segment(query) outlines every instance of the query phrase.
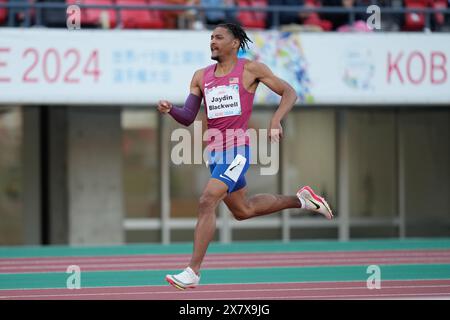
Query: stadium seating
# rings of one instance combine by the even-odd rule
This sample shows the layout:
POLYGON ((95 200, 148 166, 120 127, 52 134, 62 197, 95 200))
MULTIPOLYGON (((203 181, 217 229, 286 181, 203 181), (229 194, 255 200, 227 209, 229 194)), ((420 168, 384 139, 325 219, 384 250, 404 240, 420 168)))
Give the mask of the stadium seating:
MULTIPOLYGON (((93 27, 97 27, 102 26, 106 28, 114 28, 116 25, 116 11, 113 9, 104 9, 86 8, 81 9, 81 23, 83 27, 89 26, 93 27)), ((66 0, 66 4, 73 4, 98 5, 113 5, 115 4, 113 0, 66 0)))
MULTIPOLYGON (((259 11, 260 12, 254 11, 240 11, 237 18, 243 27, 253 29, 264 29, 266 26, 266 21, 267 13, 259 11)), ((238 0, 237 3, 238 6, 264 7, 268 5, 268 0, 238 0)))
MULTIPOLYGON (((160 11, 148 10, 138 10, 122 9, 121 14, 122 24, 123 28, 153 28, 157 29, 160 28, 164 28, 164 22, 163 17, 160 11)), ((115 2, 119 5, 140 5, 157 4, 156 1, 147 2, 147 0, 118 0, 115 2)))
MULTIPOLYGON (((332 29, 332 24, 329 20, 321 19, 318 13, 314 12, 315 13, 306 13, 302 16, 304 17, 302 24, 306 26, 316 26, 323 30, 324 31, 331 31, 332 29)), ((304 6, 308 7, 321 7, 321 2, 317 0, 305 0, 304 6)))
MULTIPOLYGON (((422 31, 425 26, 425 14, 416 12, 406 12, 405 15, 405 20, 404 31, 422 31)), ((406 8, 424 8, 428 7, 428 0, 405 0, 404 3, 406 8)))
MULTIPOLYGON (((167 24, 165 20, 165 11, 157 10, 150 10, 150 16, 153 22, 153 24, 152 28, 167 28, 167 24)), ((163 0, 147 0, 148 5, 167 5, 167 1, 163 0)))
MULTIPOLYGON (((176 29, 178 26, 179 20, 186 12, 182 10, 165 10, 157 12, 158 18, 163 20, 165 28, 172 29, 176 29)), ((171 5, 190 5, 193 0, 148 0, 150 4, 171 5)))
MULTIPOLYGON (((33 24, 35 17, 35 9, 20 7, 10 8, 8 9, 4 8, 0 8, 0 25, 9 23, 9 15, 12 14, 12 26, 27 26, 27 20, 29 17, 28 23, 33 24)), ((19 0, 12 3, 14 4, 24 4, 27 2, 30 4, 32 4, 38 0, 19 0)), ((0 3, 7 3, 9 0, 0 0, 0 3)), ((42 10, 42 16, 44 16, 46 12, 45 10, 42 10)), ((64 0, 61 1, 64 2, 64 0)))
MULTIPOLYGON (((46 8, 41 10, 41 22, 47 27, 54 27, 61 28, 66 27, 66 8, 46 8)), ((66 3, 66 0, 45 0, 46 3, 53 4, 61 4, 61 5, 66 3)), ((31 3, 32 1, 27 0, 31 3)))
MULTIPOLYGON (((4 24, 7 20, 7 9, 5 8, 0 8, 0 25, 4 24)), ((6 0, 0 0, 0 3, 5 3, 8 1, 6 0)))
MULTIPOLYGON (((179 23, 185 13, 183 10, 122 9, 114 9, 115 5, 178 5, 199 3, 195 0, 40 0, 52 3, 62 2, 67 4, 106 5, 114 6, 110 9, 82 8, 81 13, 81 22, 83 27, 92 27, 115 28, 117 24, 118 12, 121 17, 120 28, 163 29, 184 28, 184 24, 179 23)), ((238 11, 236 18, 245 28, 262 30, 270 26, 270 14, 264 11, 238 11)), ((12 9, 0 8, 0 25, 8 24, 8 15, 12 14, 14 26, 29 25, 24 22, 36 23, 35 9, 31 9, 28 21, 25 9, 19 8, 12 9)), ((325 20, 323 14, 302 12, 301 13, 291 12, 299 20, 294 23, 300 23, 305 26, 311 26, 315 29, 329 31, 333 30, 333 25, 329 20, 325 20)), ((64 8, 41 9, 40 21, 47 27, 66 27, 66 13, 64 8)), ((422 31, 426 24, 426 14, 418 12, 409 12, 402 14, 404 19, 402 31, 422 31)), ((410 9, 423 8, 447 9, 449 0, 403 0, 404 7, 410 9)), ((430 27, 434 30, 449 30, 449 15, 438 12, 430 16, 430 27)), ((266 7, 270 4, 269 0, 235 0, 235 4, 239 7, 266 7)), ((304 0, 304 5, 308 7, 322 7, 322 0, 304 0)), ((26 1, 31 3, 39 0, 16 0, 20 1, 26 1)), ((9 0, 0 0, 0 3, 7 3, 9 0)))
MULTIPOLYGON (((431 0, 430 6, 433 8, 438 9, 446 9, 448 5, 448 4, 447 0, 431 0)), ((445 21, 445 15, 442 13, 435 13, 434 16, 434 20, 437 26, 441 26, 444 25, 445 21)))

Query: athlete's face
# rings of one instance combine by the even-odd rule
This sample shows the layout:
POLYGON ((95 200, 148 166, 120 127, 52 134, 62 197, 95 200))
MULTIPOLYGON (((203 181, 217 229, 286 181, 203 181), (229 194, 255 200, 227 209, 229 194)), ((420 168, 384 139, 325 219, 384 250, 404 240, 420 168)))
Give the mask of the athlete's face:
POLYGON ((232 54, 236 54, 237 50, 239 47, 239 41, 235 38, 233 36, 226 28, 219 27, 215 28, 211 36, 210 46, 211 50, 211 59, 215 60, 220 62, 224 56, 230 55, 232 54))

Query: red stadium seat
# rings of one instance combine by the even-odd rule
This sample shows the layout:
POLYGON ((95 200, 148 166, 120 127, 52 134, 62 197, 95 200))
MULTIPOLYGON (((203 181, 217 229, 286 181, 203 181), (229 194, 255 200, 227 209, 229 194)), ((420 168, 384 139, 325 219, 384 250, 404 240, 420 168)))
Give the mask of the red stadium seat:
MULTIPOLYGON (((258 29, 264 29, 266 26, 266 19, 267 13, 262 11, 250 11, 244 10, 246 11, 239 11, 238 17, 237 17, 240 22, 245 28, 258 29)), ((238 0, 237 3, 238 6, 259 7, 267 7, 269 1, 265 0, 238 0)))
MULTIPOLYGON (((109 28, 114 28, 116 25, 116 11, 113 9, 105 9, 85 8, 81 8, 81 26, 101 26, 105 21, 102 20, 106 18, 106 22, 109 24, 109 28)), ((114 0, 66 0, 67 5, 74 4, 97 5, 114 5, 114 0)))
MULTIPOLYGON (((165 23, 164 12, 165 11, 157 10, 150 10, 150 16, 153 22, 154 27, 152 28, 166 28, 167 24, 165 23)), ((148 0, 148 4, 151 5, 165 5, 169 4, 166 1, 162 0, 148 0)))
MULTIPOLYGON (((5 8, 0 8, 0 25, 6 22, 7 18, 7 9, 5 8)), ((0 3, 5 3, 8 1, 6 0, 0 0, 0 3)))
MULTIPOLYGON (((425 15, 424 13, 408 12, 406 13, 405 14, 405 22, 404 29, 407 31, 422 31, 425 26, 425 15)), ((408 8, 426 8, 428 5, 428 0, 405 0, 405 7, 408 8)))
MULTIPOLYGON (((178 22, 179 18, 187 11, 181 10, 166 10, 158 12, 158 14, 164 22, 164 24, 165 28, 170 29, 176 29, 178 25, 178 22)), ((186 5, 191 1, 187 0, 149 0, 149 3, 151 4, 178 5, 186 5)), ((199 0, 194 0, 197 1, 199 0)))
MULTIPOLYGON (((316 12, 312 12, 314 13, 306 13, 302 14, 303 18, 303 23, 301 24, 308 26, 315 26, 319 27, 324 31, 331 31, 332 29, 332 24, 331 22, 327 20, 321 19, 318 13, 316 12)), ((320 7, 321 5, 320 1, 316 0, 305 0, 305 4, 304 2, 305 7, 320 7)))
MULTIPOLYGON (((145 29, 149 28, 158 29, 164 28, 164 21, 160 11, 150 10, 143 10, 121 9, 121 14, 122 24, 124 28, 141 28, 145 29)), ((140 5, 157 4, 156 1, 147 2, 147 0, 118 0, 115 2, 119 5, 140 5)))
POLYGON ((320 7, 321 5, 321 4, 320 0, 305 0, 304 3, 305 6, 316 7, 320 7))
MULTIPOLYGON (((430 6, 436 9, 446 9, 448 5, 448 4, 447 0, 432 0, 430 4, 430 6)), ((443 25, 445 22, 445 17, 443 13, 435 13, 434 16, 434 18, 437 24, 439 25, 443 25)))

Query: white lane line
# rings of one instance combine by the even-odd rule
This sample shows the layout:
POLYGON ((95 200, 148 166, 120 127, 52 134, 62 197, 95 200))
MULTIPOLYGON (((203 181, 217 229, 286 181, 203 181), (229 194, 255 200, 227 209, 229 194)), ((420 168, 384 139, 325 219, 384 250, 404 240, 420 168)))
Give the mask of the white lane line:
MULTIPOLYGON (((366 281, 358 280, 346 280, 344 281, 313 281, 291 282, 250 282, 228 283, 212 283, 199 286, 196 290, 202 290, 201 288, 217 287, 221 289, 233 286, 278 286, 311 285, 316 284, 321 285, 326 284, 324 285, 332 284, 341 286, 348 284, 361 284, 364 288, 366 285, 366 281)), ((383 284, 393 285, 400 284, 404 287, 414 286, 418 282, 429 285, 450 285, 450 279, 434 278, 432 279, 422 279, 414 280, 416 279, 398 280, 384 280, 383 284), (428 284, 430 283, 439 283, 437 284, 428 284)), ((169 284, 157 285, 146 284, 144 285, 133 285, 93 287, 86 286, 82 288, 91 290, 100 289, 121 289, 125 288, 129 289, 134 288, 151 288, 156 289, 169 287, 169 284)), ((24 288, 4 289, 0 288, 0 293, 12 291, 32 291, 55 290, 66 290, 66 288, 43 287, 39 288, 24 288)))
MULTIPOLYGON (((331 296, 333 295, 323 296, 274 296, 252 297, 244 298, 246 297, 230 298, 223 298, 226 300, 240 300, 244 299, 255 300, 285 300, 304 299, 308 300, 317 299, 334 299, 336 300, 345 298, 352 299, 363 299, 386 298, 402 298, 400 297, 410 298, 415 297, 416 299, 420 299, 423 297, 442 297, 446 299, 450 299, 450 293, 417 293, 405 294, 399 293, 401 294, 384 294, 362 295, 339 295, 331 296)), ((218 300, 218 298, 196 299, 192 299, 188 298, 182 300, 218 300)))
MULTIPOLYGON (((284 258, 305 259, 303 258, 316 259, 323 259, 328 260, 332 258, 352 259, 356 258, 360 259, 385 258, 404 258, 430 258, 434 257, 437 258, 450 257, 450 250, 445 251, 433 252, 428 251, 420 252, 377 252, 373 253, 367 252, 345 252, 341 253, 329 252, 319 253, 315 252, 307 253, 288 253, 266 254, 244 253, 240 255, 234 254, 209 254, 205 261, 217 259, 221 261, 228 260, 239 260, 243 258, 256 258, 268 260, 276 260, 284 258)), ((70 263, 74 261, 92 262, 96 263, 103 262, 113 262, 131 260, 128 262, 142 262, 159 261, 163 259, 167 261, 181 261, 191 255, 186 254, 181 255, 157 255, 153 256, 149 255, 123 256, 89 257, 71 257, 31 259, 29 258, 0 258, 0 265, 46 264, 61 264, 70 263)))
MULTIPOLYGON (((246 260, 222 261, 204 261, 205 267, 212 266, 217 266, 230 265, 234 264, 238 266, 251 266, 255 265, 282 266, 289 263, 301 266, 312 266, 316 265, 325 266, 360 264, 390 264, 409 263, 407 264, 422 263, 432 264, 441 263, 450 263, 450 257, 437 257, 432 259, 423 257, 414 259, 408 258, 385 258, 363 259, 290 259, 271 261, 246 260)), ((186 262, 186 260, 180 260, 179 262, 137 263, 115 263, 107 264, 100 263, 90 264, 81 262, 73 261, 69 264, 76 264, 82 268, 148 268, 147 270, 159 267, 164 267, 164 269, 177 268, 181 264, 186 262)), ((60 270, 65 273, 66 264, 60 265, 28 265, 6 266, 0 266, 0 273, 21 273, 17 271, 29 270, 30 271, 35 270, 43 272, 53 270, 60 270)))
MULTIPOLYGON (((365 287, 319 287, 317 288, 296 288, 276 289, 272 288, 268 289, 236 289, 217 291, 219 290, 198 290, 200 289, 185 291, 176 291, 172 290, 168 291, 155 291, 121 292, 109 292, 89 293, 47 294, 19 295, 5 296, 0 296, 0 299, 27 298, 63 297, 103 296, 132 295, 149 295, 172 294, 194 294, 192 295, 215 293, 225 294, 232 293, 269 292, 302 291, 340 290, 369 290, 365 287)), ((379 290, 394 289, 423 289, 446 288, 450 288, 450 285, 412 285, 408 286, 384 286, 379 290)), ((445 294, 450 295, 450 291, 445 294)), ((357 297, 362 295, 353 295, 357 297)), ((327 298, 331 296, 323 296, 327 298)), ((371 296, 378 296, 376 295, 368 295, 371 296)))

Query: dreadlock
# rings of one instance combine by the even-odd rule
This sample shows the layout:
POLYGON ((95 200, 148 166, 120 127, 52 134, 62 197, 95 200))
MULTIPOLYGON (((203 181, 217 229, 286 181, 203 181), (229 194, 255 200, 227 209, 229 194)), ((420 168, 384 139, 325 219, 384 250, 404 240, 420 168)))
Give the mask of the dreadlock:
POLYGON ((239 25, 231 23, 221 23, 216 26, 216 28, 221 27, 227 29, 234 37, 240 41, 240 48, 245 52, 249 47, 248 42, 253 43, 247 35, 243 28, 239 25))

